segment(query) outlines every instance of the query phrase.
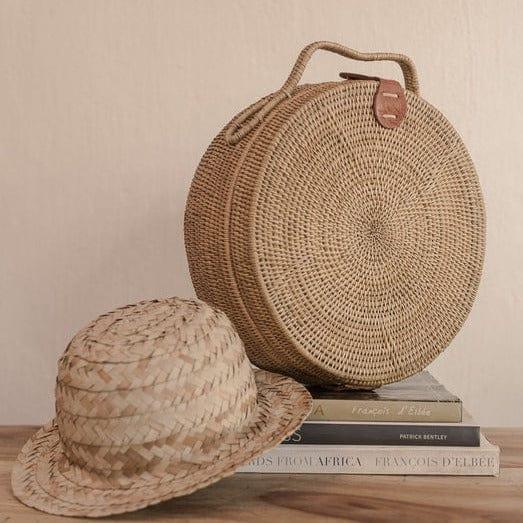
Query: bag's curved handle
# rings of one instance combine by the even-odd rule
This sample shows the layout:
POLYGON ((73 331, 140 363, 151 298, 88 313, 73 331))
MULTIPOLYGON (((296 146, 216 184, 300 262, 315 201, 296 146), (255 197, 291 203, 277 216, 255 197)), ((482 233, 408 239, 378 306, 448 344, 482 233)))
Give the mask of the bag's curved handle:
POLYGON ((301 51, 287 79, 280 89, 268 100, 261 100, 246 111, 232 123, 226 131, 225 138, 229 144, 236 144, 247 134, 258 125, 269 112, 286 97, 290 97, 300 80, 307 64, 316 50, 326 50, 354 60, 365 61, 395 61, 401 68, 406 88, 414 93, 419 95, 419 87, 416 69, 411 59, 405 55, 392 53, 363 53, 333 42, 319 41, 310 44, 301 51))

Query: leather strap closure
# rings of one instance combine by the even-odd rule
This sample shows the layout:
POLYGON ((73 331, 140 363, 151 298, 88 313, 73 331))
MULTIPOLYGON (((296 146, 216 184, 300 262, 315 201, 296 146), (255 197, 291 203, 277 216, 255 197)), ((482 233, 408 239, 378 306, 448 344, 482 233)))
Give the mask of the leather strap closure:
POLYGON ((402 87, 397 81, 384 79, 380 79, 377 91, 374 96, 374 101, 373 106, 374 114, 378 122, 385 128, 392 129, 399 127, 405 118, 407 110, 406 98, 402 87))
POLYGON ((352 73, 342 72, 339 76, 347 80, 373 80, 378 81, 378 87, 374 96, 373 109, 375 117, 379 124, 388 129, 393 129, 399 127, 405 118, 407 110, 407 105, 404 90, 400 84, 394 80, 385 79, 352 73))
POLYGON ((374 80, 378 81, 381 79, 378 77, 361 74, 349 72, 340 72, 339 75, 342 78, 348 80, 374 80))

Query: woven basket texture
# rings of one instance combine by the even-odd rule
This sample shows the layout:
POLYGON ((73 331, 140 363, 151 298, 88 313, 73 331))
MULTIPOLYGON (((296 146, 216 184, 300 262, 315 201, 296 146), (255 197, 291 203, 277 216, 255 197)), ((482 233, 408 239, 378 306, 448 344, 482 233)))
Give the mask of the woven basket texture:
POLYGON ((404 378, 422 369, 447 347, 468 316, 478 288, 484 256, 485 222, 482 194, 474 166, 459 135, 443 115, 418 95, 418 81, 412 61, 402 55, 382 54, 364 55, 333 43, 321 42, 307 46, 281 90, 264 98, 233 119, 213 141, 199 165, 189 193, 185 218, 185 241, 192 280, 198 297, 226 311, 238 330, 251 360, 261 368, 286 374, 304 382, 370 388, 404 378), (402 66, 406 84, 407 116, 397 129, 385 129, 373 115, 373 99, 378 83, 374 78, 296 86, 307 61, 316 49, 325 49, 359 60, 394 60, 402 66))
POLYGON ((310 410, 312 400, 305 388, 291 379, 260 370, 253 371, 237 333, 224 313, 202 303, 174 298, 140 303, 116 310, 100 317, 74 337, 60 361, 56 389, 56 418, 37 432, 22 449, 12 473, 13 492, 22 502, 46 512, 65 515, 97 517, 131 511, 171 498, 191 493, 235 472, 236 468, 277 444, 299 426, 310 410))

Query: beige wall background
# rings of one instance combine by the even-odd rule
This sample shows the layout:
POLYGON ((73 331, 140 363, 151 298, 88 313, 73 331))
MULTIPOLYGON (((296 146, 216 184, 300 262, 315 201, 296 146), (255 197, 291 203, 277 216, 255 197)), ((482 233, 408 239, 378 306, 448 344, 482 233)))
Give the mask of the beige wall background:
MULTIPOLYGON (((471 412, 485 425, 523 425, 523 270, 523 100, 523 1, 320 1, 32 0, 0 0, 0 351, 0 423, 41 423, 53 414, 56 361, 73 333, 101 312, 141 299, 173 295, 193 296, 184 252, 182 230, 184 203, 194 169, 211 139, 234 113, 280 85, 301 47, 317 39, 334 40, 363 51, 395 51, 409 54, 419 67, 422 95, 452 120, 470 150, 483 185, 488 215, 488 243, 484 275, 478 299, 464 328, 446 352, 431 366, 434 373, 463 398, 471 412)), ((333 80, 342 69, 400 78, 394 65, 357 64, 319 52, 305 76, 304 81, 333 80)))

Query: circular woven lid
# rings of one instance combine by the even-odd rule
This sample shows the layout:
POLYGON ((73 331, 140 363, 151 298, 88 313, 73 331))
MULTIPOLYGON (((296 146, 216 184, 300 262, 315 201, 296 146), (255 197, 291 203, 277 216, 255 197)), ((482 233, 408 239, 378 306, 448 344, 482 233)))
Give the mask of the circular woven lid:
POLYGON ((469 313, 479 284, 484 252, 484 208, 478 179, 470 158, 457 132, 441 113, 409 89, 405 92, 408 113, 398 129, 386 129, 376 119, 372 109, 378 81, 370 79, 305 86, 279 102, 251 131, 232 145, 226 143, 231 126, 218 136, 201 163, 188 202, 186 232, 191 273, 199 296, 222 307, 233 319, 245 342, 250 358, 258 365, 313 383, 342 383, 359 387, 371 387, 406 377, 422 369, 450 343, 469 313), (199 246, 191 231, 210 228, 199 246), (209 177, 224 185, 209 197, 209 177), (225 205, 211 204, 209 198, 224 198, 225 205), (211 277, 222 283, 210 283, 211 277))

